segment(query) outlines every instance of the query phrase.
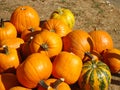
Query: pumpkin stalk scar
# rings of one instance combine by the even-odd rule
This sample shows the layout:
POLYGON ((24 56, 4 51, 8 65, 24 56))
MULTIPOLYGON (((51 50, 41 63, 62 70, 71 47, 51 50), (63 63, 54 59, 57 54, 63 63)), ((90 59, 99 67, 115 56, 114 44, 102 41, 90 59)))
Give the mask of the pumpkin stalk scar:
POLYGON ((43 49, 42 50, 48 51, 48 45, 45 43, 39 46, 43 49))

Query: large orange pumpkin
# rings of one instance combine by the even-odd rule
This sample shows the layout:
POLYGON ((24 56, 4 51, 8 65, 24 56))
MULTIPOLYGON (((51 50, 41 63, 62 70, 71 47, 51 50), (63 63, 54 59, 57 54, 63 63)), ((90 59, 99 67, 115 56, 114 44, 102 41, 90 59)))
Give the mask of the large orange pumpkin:
POLYGON ((63 50, 65 51, 72 52, 77 55, 82 59, 84 58, 85 52, 89 52, 93 50, 94 43, 93 42, 92 38, 91 37, 86 31, 82 30, 75 30, 69 33, 64 37, 63 37, 62 41, 63 39, 63 50))
POLYGON ((118 73, 120 70, 120 50, 116 48, 112 48, 114 49, 110 49, 104 50, 102 54, 103 58, 103 62, 104 62, 109 66, 112 73, 118 73))
POLYGON ((16 75, 15 75, 12 73, 2 73, 4 74, 0 74, 0 90, 8 90, 12 87, 19 85, 19 83, 17 79, 16 75))
POLYGON ((38 27, 40 22, 40 18, 36 10, 33 8, 29 6, 20 6, 16 8, 13 12, 10 19, 10 22, 13 23, 13 24, 16 28, 19 34, 20 34, 25 30, 30 28, 34 28, 38 27))
POLYGON ((64 78, 66 83, 70 84, 74 84, 78 79, 80 75, 82 68, 82 60, 76 55, 75 54, 63 51, 62 52, 58 54, 55 58, 53 62, 53 68, 52 75, 56 78, 64 78))
POLYGON ((36 35, 35 35, 30 44, 30 49, 32 53, 33 53, 37 52, 46 54, 48 57, 52 57, 59 54, 61 52, 62 48, 62 40, 60 36, 59 38, 59 35, 53 32, 47 31, 49 30, 45 30, 40 33, 36 35))
POLYGON ((49 31, 57 33, 60 37, 66 36, 68 33, 72 31, 72 29, 71 29, 64 23, 57 19, 50 19, 46 21, 45 21, 42 27, 43 31, 45 28, 45 30, 49 30, 49 31))
POLYGON ((90 31, 89 34, 92 38, 94 42, 94 50, 100 53, 104 50, 106 49, 110 49, 113 48, 113 42, 112 38, 109 33, 103 30, 93 30, 95 31, 90 31))
POLYGON ((55 90, 56 88, 57 90, 71 90, 70 86, 66 83, 64 81, 62 81, 62 79, 55 79, 55 78, 50 78, 39 83, 38 89, 37 90, 55 90), (44 87, 46 85, 46 87, 44 87), (44 84, 45 84, 45 85, 44 84))
POLYGON ((1 20, 0 31, 0 42, 3 40, 10 38, 11 39, 12 38, 16 38, 17 36, 17 31, 15 27, 12 23, 8 22, 4 22, 2 18, 1 20))
POLYGON ((17 50, 14 48, 10 48, 6 46, 3 46, 0 50, 0 72, 3 72, 9 69, 16 69, 18 66, 20 61, 19 60, 17 50))
POLYGON ((34 53, 30 55, 18 66, 16 73, 18 80, 22 85, 28 88, 35 88, 40 80, 48 79, 52 72, 52 64, 48 56, 45 55, 40 53, 34 53))

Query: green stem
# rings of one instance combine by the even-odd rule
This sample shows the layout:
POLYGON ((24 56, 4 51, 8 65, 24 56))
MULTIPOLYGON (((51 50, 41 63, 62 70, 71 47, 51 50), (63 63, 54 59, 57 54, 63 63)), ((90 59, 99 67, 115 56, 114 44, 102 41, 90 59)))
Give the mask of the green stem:
POLYGON ((3 44, 4 53, 7 54, 9 53, 8 46, 4 45, 3 44))
POLYGON ((43 88, 48 89, 49 86, 43 81, 45 80, 41 80, 39 83, 43 88))
POLYGON ((48 51, 48 45, 45 43, 39 46, 43 49, 43 50, 48 51))

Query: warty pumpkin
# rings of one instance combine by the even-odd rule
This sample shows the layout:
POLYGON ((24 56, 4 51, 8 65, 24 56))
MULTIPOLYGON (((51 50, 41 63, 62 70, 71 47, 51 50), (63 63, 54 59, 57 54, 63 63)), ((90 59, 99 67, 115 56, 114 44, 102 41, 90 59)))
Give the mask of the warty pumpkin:
POLYGON ((12 13, 10 18, 10 22, 15 26, 18 33, 19 34, 20 34, 25 30, 29 28, 34 28, 39 27, 40 22, 40 18, 38 13, 33 7, 29 6, 20 6, 16 8, 12 13))
POLYGON ((92 38, 94 42, 94 48, 93 49, 98 52, 101 53, 102 53, 103 50, 108 49, 112 49, 114 45, 113 46, 113 41, 111 36, 107 31, 103 30, 92 30, 94 31, 90 31, 89 34, 92 38))
POLYGON ((59 8, 57 9, 51 13, 50 19, 51 18, 52 19, 56 19, 60 20, 67 25, 72 29, 73 28, 75 23, 75 19, 74 15, 70 9, 64 8, 59 8))
POLYGON ((49 79, 42 81, 39 82, 38 89, 36 90, 57 90, 55 89, 60 90, 71 90, 70 86, 66 83, 65 83, 63 78, 57 79, 53 78, 49 78, 49 79))
POLYGON ((64 78, 66 83, 69 84, 74 84, 78 79, 81 73, 82 67, 82 60, 76 55, 72 53, 64 51, 61 52, 57 55, 53 61, 53 66, 52 75, 56 78, 64 78))
POLYGON ((66 36, 68 33, 72 31, 72 29, 71 29, 64 23, 57 19, 50 19, 46 21, 45 21, 42 27, 42 30, 49 30, 49 31, 57 33, 60 37, 66 36))
POLYGON ((73 30, 73 31, 69 33, 64 37, 62 38, 63 42, 63 50, 65 51, 72 52, 77 55, 82 59, 84 58, 85 52, 89 52, 93 50, 94 43, 91 37, 86 31, 82 30, 73 30))
POLYGON ((3 73, 1 74, 0 75, 0 90, 8 90, 12 87, 19 85, 20 85, 20 84, 17 79, 16 75, 12 73, 3 73))
POLYGON ((17 50, 14 48, 10 48, 5 45, 4 46, 0 48, 0 73, 5 71, 9 69, 13 69, 11 68, 16 69, 17 68, 20 62, 18 56, 17 50))
POLYGON ((102 54, 103 58, 103 62, 104 62, 109 66, 111 73, 118 73, 120 70, 120 50, 116 48, 112 48, 114 49, 110 49, 104 50, 102 54))
POLYGON ((0 30, 0 42, 3 40, 10 38, 11 39, 12 38, 16 38, 17 36, 17 31, 15 27, 11 22, 6 22, 2 20, 4 19, 1 19, 0 30))
POLYGON ((78 84, 79 84, 81 90, 108 90, 108 88, 111 82, 111 73, 109 67, 107 66, 108 65, 99 60, 94 60, 94 58, 92 59, 91 60, 84 63, 83 65, 81 74, 78 80, 78 84))
POLYGON ((52 72, 52 64, 48 56, 40 53, 34 53, 30 55, 18 66, 16 73, 18 80, 22 85, 28 88, 35 88, 39 82, 40 81, 46 79, 48 79, 50 76, 52 72))
POLYGON ((62 48, 62 40, 60 36, 59 38, 59 35, 53 32, 47 31, 49 30, 45 30, 39 33, 40 34, 35 35, 30 44, 30 49, 32 53, 38 52, 41 53, 45 54, 49 57, 51 58, 52 57, 57 55, 61 52, 62 48))

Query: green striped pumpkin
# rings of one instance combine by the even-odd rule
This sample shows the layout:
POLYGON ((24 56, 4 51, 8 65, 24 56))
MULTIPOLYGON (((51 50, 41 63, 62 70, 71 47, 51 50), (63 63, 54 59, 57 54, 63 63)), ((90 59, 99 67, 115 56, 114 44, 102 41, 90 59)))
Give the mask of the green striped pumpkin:
POLYGON ((81 90, 108 90, 108 87, 111 82, 111 74, 109 68, 106 64, 101 61, 93 60, 89 61, 88 61, 83 64, 82 72, 81 73, 80 77, 78 81, 79 87, 80 85, 81 90))

